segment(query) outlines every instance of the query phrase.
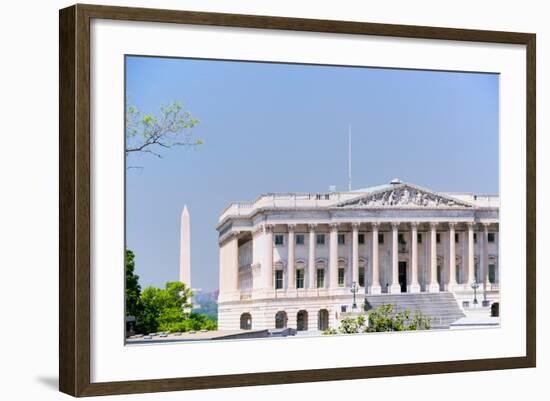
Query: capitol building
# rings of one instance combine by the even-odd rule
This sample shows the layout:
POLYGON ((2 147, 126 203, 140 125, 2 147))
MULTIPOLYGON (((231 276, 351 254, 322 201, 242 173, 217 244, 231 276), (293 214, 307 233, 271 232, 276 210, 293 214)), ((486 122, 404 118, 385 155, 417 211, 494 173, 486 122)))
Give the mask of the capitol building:
POLYGON ((499 228, 499 197, 495 195, 438 192, 395 179, 387 184, 345 192, 261 194, 255 201, 230 203, 221 214, 217 226, 219 234, 219 274, 218 325, 220 330, 246 329, 251 330, 293 328, 299 331, 315 331, 337 326, 342 315, 353 310, 362 310, 366 302, 374 304, 398 299, 405 307, 409 301, 421 302, 422 297, 445 296, 459 312, 472 307, 475 285, 480 308, 498 300, 500 275, 498 254, 499 228))

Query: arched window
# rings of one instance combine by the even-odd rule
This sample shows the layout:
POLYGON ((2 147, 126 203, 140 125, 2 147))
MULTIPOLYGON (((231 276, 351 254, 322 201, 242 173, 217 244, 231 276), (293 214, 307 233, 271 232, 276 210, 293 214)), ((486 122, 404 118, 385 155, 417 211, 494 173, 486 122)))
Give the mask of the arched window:
POLYGON ((275 318, 275 328, 278 329, 282 329, 287 327, 287 316, 286 312, 282 311, 280 311, 276 313, 275 318))
POLYGON ((283 289, 284 287, 284 265, 282 261, 279 261, 274 264, 274 281, 275 289, 283 289))
POLYGON ((338 286, 341 287, 345 287, 346 285, 346 269, 347 263, 345 259, 339 259, 338 262, 338 286))
POLYGON ((444 291, 445 281, 446 280, 444 266, 444 260, 441 256, 437 256, 437 281, 440 287, 440 291, 444 291))
POLYGON ((328 310, 324 309, 318 311, 318 330, 323 331, 327 330, 329 327, 329 315, 328 310))
POLYGON ((499 279, 497 257, 492 255, 488 257, 488 277, 489 283, 494 284, 499 283, 499 279))
POLYGON ((252 318, 250 314, 251 313, 242 313, 240 317, 240 328, 244 330, 251 330, 252 328, 252 318))
POLYGON ((305 287, 305 262, 299 260, 296 264, 296 278, 295 276, 296 281, 295 285, 297 289, 300 289, 305 287))
POLYGON ((365 281, 366 275, 367 263, 365 259, 361 258, 359 260, 359 270, 358 285, 361 287, 365 287, 366 283, 366 279, 365 281))
POLYGON ((480 269, 480 258, 477 256, 475 256, 474 259, 474 278, 477 283, 481 283, 482 281, 480 269))
POLYGON ((297 314, 297 330, 300 331, 304 331, 308 330, 308 312, 305 310, 300 310, 297 314))
POLYGON ((316 287, 319 288, 324 288, 325 286, 325 279, 326 263, 324 260, 320 260, 316 262, 316 287))
POLYGON ((462 266, 462 259, 460 256, 456 256, 455 268, 455 272, 456 278, 455 276, 456 281, 458 284, 462 284, 463 282, 463 278, 464 276, 462 266))

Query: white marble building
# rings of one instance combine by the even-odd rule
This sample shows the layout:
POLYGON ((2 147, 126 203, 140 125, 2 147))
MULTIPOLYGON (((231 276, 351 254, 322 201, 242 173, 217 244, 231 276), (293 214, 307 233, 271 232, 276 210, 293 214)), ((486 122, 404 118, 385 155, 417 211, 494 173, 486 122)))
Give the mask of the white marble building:
POLYGON ((440 193, 395 179, 389 184, 347 192, 264 194, 252 202, 233 202, 223 211, 219 219, 220 281, 218 321, 220 330, 293 327, 299 330, 320 330, 337 326, 339 313, 351 309, 353 296, 351 290, 353 283, 358 283, 357 304, 360 309, 365 296, 390 293, 452 292, 458 301, 473 298, 471 285, 475 280, 479 285, 479 299, 498 300, 499 282, 498 240, 499 218, 499 196, 467 193, 440 193))

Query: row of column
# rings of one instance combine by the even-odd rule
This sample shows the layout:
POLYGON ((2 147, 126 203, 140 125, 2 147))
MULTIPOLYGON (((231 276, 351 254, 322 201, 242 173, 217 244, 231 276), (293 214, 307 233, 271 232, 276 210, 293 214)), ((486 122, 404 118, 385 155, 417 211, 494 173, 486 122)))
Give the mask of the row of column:
MULTIPOLYGON (((329 240, 329 288, 338 288, 338 231, 339 223, 329 224, 330 229, 329 240)), ((372 238, 372 282, 369 288, 371 294, 381 294, 378 235, 380 223, 370 223, 372 238)), ((265 288, 273 288, 273 225, 264 225, 266 255, 262 264, 262 273, 265 288)), ((406 292, 420 292, 420 285, 418 279, 418 245, 417 241, 418 223, 410 222, 411 243, 410 252, 411 279, 406 292)), ((437 280, 437 222, 430 222, 430 281, 427 287, 428 292, 439 292, 440 284, 437 280)), ((398 245, 399 222, 392 222, 392 281, 388 291, 392 293, 402 292, 398 278, 399 274, 398 267, 399 258, 398 245)), ((449 279, 445 286, 446 291, 451 291, 457 286, 456 277, 455 222, 449 222, 449 279)), ((309 288, 316 288, 316 241, 315 232, 316 224, 309 224, 308 282, 309 288)), ((295 289, 295 225, 288 225, 288 244, 287 281, 289 289, 295 289)), ((467 262, 468 272, 468 280, 466 284, 470 286, 475 279, 474 244, 474 222, 467 222, 468 248, 467 262)), ((359 246, 358 241, 359 223, 352 223, 352 282, 359 282, 359 246)), ((481 258, 481 265, 484 282, 488 282, 488 224, 483 224, 483 250, 481 258)))

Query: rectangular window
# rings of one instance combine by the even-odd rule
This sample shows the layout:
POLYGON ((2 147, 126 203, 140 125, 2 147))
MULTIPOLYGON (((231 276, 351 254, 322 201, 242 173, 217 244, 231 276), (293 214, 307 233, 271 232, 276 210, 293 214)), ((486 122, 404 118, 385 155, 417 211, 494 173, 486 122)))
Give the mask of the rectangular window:
POLYGON ((473 233, 474 244, 475 243, 477 243, 477 233, 473 233))
POLYGON ((457 233, 455 233, 455 243, 459 243, 459 234, 457 233))
POLYGON ((340 245, 344 245, 345 243, 345 234, 338 234, 338 244, 340 245))
POLYGON ((281 270, 276 270, 275 273, 275 288, 278 289, 282 289, 283 287, 283 271, 281 270))
POLYGON ((421 244, 422 242, 422 235, 421 233, 417 233, 417 243, 421 244))
POLYGON ((400 233, 398 235, 398 243, 403 244, 405 243, 404 235, 400 233))
POLYGON ((302 234, 297 234, 296 237, 296 245, 304 245, 305 240, 305 236, 302 234))
POLYGON ((359 285, 360 287, 364 287, 365 285, 365 273, 364 268, 360 268, 359 271, 359 285))
POLYGON ((338 286, 340 287, 344 287, 345 283, 345 269, 343 268, 339 268, 338 271, 338 286))
POLYGON ((490 243, 494 243, 495 241, 495 233, 488 233, 488 242, 490 243))
POLYGON ((494 264, 490 264, 488 265, 489 269, 489 281, 492 285, 493 284, 496 282, 496 271, 495 266, 494 264))
POLYGON ((297 269, 296 272, 296 288, 300 289, 303 288, 304 288, 304 269, 297 269))
POLYGON ((317 269, 316 274, 317 272, 316 282, 317 280, 317 288, 324 288, 324 269, 317 269))
POLYGON ((325 234, 317 234, 316 239, 317 246, 318 245, 325 245, 325 234))
POLYGON ((383 244, 384 242, 384 235, 383 233, 379 233, 378 236, 378 242, 379 244, 383 244))
POLYGON ((358 244, 365 244, 365 234, 358 234, 358 244))
POLYGON ((441 242, 441 238, 440 233, 437 233, 436 236, 436 242, 439 243, 441 242))
POLYGON ((284 242, 284 236, 281 234, 276 234, 275 237, 275 245, 280 245, 282 246, 284 242))

